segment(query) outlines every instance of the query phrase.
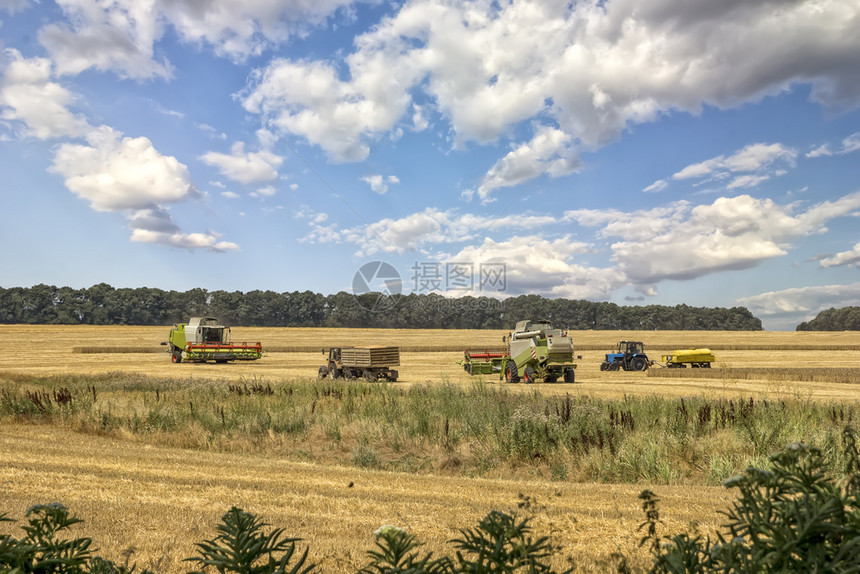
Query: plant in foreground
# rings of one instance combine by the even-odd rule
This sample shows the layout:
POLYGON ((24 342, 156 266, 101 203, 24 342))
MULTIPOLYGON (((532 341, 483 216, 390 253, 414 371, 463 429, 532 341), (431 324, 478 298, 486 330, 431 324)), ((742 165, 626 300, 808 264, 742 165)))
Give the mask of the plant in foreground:
POLYGON ((233 506, 222 518, 222 522, 216 528, 220 533, 215 538, 197 544, 199 555, 184 560, 201 563, 203 570, 210 565, 223 574, 229 572, 240 574, 301 574, 313 571, 316 565, 305 566, 308 549, 297 559, 295 564, 289 565, 296 551, 295 543, 302 539, 283 537, 284 529, 275 529, 268 533, 264 532, 263 528, 269 525, 259 520, 256 516, 233 506))
MULTIPOLYGON (((770 457, 770 469, 749 468, 742 474, 726 480, 724 486, 740 490, 740 496, 724 514, 728 518, 727 531, 717 534, 717 540, 684 534, 667 537, 667 543, 653 546, 653 573, 676 572, 825 572, 860 573, 860 460, 853 431, 846 429, 842 439, 847 461, 844 478, 837 479, 827 473, 824 456, 818 449, 795 443, 770 457)), ((652 514, 644 524, 654 525, 659 516, 652 514)))

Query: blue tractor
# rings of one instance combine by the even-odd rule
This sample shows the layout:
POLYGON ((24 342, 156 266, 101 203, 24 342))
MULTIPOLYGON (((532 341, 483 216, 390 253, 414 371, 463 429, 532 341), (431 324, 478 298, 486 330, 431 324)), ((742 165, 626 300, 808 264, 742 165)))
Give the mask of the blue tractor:
POLYGON ((637 341, 620 341, 615 351, 606 354, 605 359, 600 366, 600 371, 615 371, 622 370, 629 371, 643 371, 649 367, 652 363, 648 358, 644 351, 644 343, 637 341))

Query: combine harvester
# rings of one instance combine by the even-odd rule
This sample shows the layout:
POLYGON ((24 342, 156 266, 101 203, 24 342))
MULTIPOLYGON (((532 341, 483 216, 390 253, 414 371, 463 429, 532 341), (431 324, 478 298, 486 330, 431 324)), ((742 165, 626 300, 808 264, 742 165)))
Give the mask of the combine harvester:
POLYGON ((502 340, 508 345, 502 349, 467 349, 464 353, 464 360, 460 362, 466 372, 472 375, 499 373, 499 377, 509 383, 518 383, 521 379, 526 383, 534 383, 542 379, 548 383, 553 383, 561 379, 566 383, 575 383, 574 349, 572 339, 559 329, 555 329, 549 321, 521 321, 516 324, 515 330, 502 340))
POLYGON ((256 360, 262 358, 262 347, 260 342, 253 343, 243 342, 235 343, 231 341, 231 329, 219 324, 218 319, 211 317, 192 317, 188 323, 179 323, 170 330, 169 340, 161 345, 167 345, 173 363, 179 363, 183 361, 194 362, 204 362, 212 360, 219 364, 237 360, 256 360))

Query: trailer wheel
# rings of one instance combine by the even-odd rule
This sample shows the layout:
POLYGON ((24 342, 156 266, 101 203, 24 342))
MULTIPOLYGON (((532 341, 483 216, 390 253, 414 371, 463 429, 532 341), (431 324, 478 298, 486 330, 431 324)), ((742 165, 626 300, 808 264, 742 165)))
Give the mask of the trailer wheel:
POLYGON ((552 375, 547 375, 544 380, 545 383, 556 383, 558 378, 555 374, 550 374, 552 375))
POLYGON ((647 361, 642 357, 634 357, 631 362, 632 370, 637 371, 644 371, 647 366, 647 361))
POLYGON ((535 382, 535 370, 531 367, 527 367, 524 371, 524 382, 527 384, 531 384, 535 382))
POLYGON ((508 383, 519 383, 519 377, 516 365, 513 361, 509 361, 505 368, 505 381, 508 383))
POLYGON ((172 356, 171 358, 173 363, 177 363, 177 364, 182 362, 182 354, 181 350, 177 349, 173 351, 172 356))
POLYGON ((327 367, 323 365, 319 367, 318 373, 318 377, 319 379, 323 379, 328 375, 328 371, 327 367))
POLYGON ((375 381, 376 377, 374 373, 370 370, 369 369, 365 369, 363 373, 363 378, 367 381, 375 381))
POLYGON ((707 363, 703 363, 702 366, 704 368, 711 368, 711 363, 709 362, 707 363))
POLYGON ((564 371, 564 375, 563 375, 565 383, 575 383, 575 370, 571 367, 566 367, 564 371))

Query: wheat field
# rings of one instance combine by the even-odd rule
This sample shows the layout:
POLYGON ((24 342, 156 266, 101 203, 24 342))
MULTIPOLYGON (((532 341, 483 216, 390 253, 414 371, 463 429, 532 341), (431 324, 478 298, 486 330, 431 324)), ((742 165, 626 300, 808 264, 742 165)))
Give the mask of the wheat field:
MULTIPOLYGON (((554 561, 561 568, 571 559, 580 573, 612 570, 612 554, 620 552, 641 566, 645 559, 636 529, 643 519, 637 494, 649 487, 662 498, 661 511, 667 534, 695 528, 707 534, 723 523, 719 514, 733 494, 720 487, 555 482, 537 469, 512 480, 374 471, 249 454, 184 449, 148 443, 129 433, 80 433, 62 426, 15 422, 0 423, 0 510, 20 521, 29 505, 60 500, 86 521, 74 533, 92 537, 104 556, 121 562, 122 552, 134 547, 132 561, 160 572, 183 572, 191 569, 179 560, 194 555, 194 543, 214 536, 214 524, 235 504, 311 544, 310 558, 325 572, 354 572, 366 562, 364 552, 373 546, 372 532, 383 523, 404 526, 427 543, 426 549, 447 553, 446 541, 493 509, 512 511, 528 496, 536 530, 561 546, 554 561)), ((851 383, 860 371, 860 336, 854 333, 597 332, 572 332, 579 356, 576 384, 503 385, 515 391, 595 396, 744 397, 852 402, 860 400, 858 385, 851 383), (718 359, 710 373, 655 368, 649 372, 599 372, 602 356, 620 339, 643 340, 652 359, 675 348, 710 347, 718 359), (820 380, 838 367, 847 373, 844 380, 820 380)), ((465 348, 498 347, 505 331, 233 328, 233 340, 260 341, 269 352, 258 362, 227 364, 172 364, 160 342, 166 340, 169 327, 89 327, 0 325, 0 391, 45 377, 112 373, 215 382, 284 382, 315 378, 323 347, 367 344, 398 345, 402 348, 399 385, 450 383, 466 385, 472 380, 457 363, 465 348)), ((0 532, 14 533, 13 525, 3 525, 0 532)), ((502 385, 488 376, 486 382, 502 385)))
MULTIPOLYGON (((226 364, 173 364, 161 341, 166 341, 170 327, 102 326, 48 326, 0 325, 0 374, 47 376, 71 374, 137 373, 156 377, 243 380, 292 380, 314 378, 323 360, 323 347, 373 344, 401 346, 400 384, 448 382, 465 384, 473 380, 457 363, 464 357, 461 349, 499 347, 505 331, 291 328, 233 328, 233 341, 261 342, 266 355, 259 361, 226 364)), ((776 332, 575 331, 571 333, 578 356, 577 384, 540 384, 521 388, 549 394, 584 393, 607 397, 634 395, 692 396, 702 394, 724 396, 794 396, 817 400, 860 400, 860 387, 810 380, 796 369, 860 369, 860 333, 776 332), (670 373, 655 367, 649 376, 641 372, 601 372, 598 367, 605 353, 621 339, 644 341, 651 360, 659 360, 661 354, 675 349, 710 347, 718 360, 713 366, 733 369, 770 368, 771 375, 762 378, 740 377, 701 378, 691 369, 670 373)), ((483 376, 484 381, 498 383, 496 376, 483 376)))

